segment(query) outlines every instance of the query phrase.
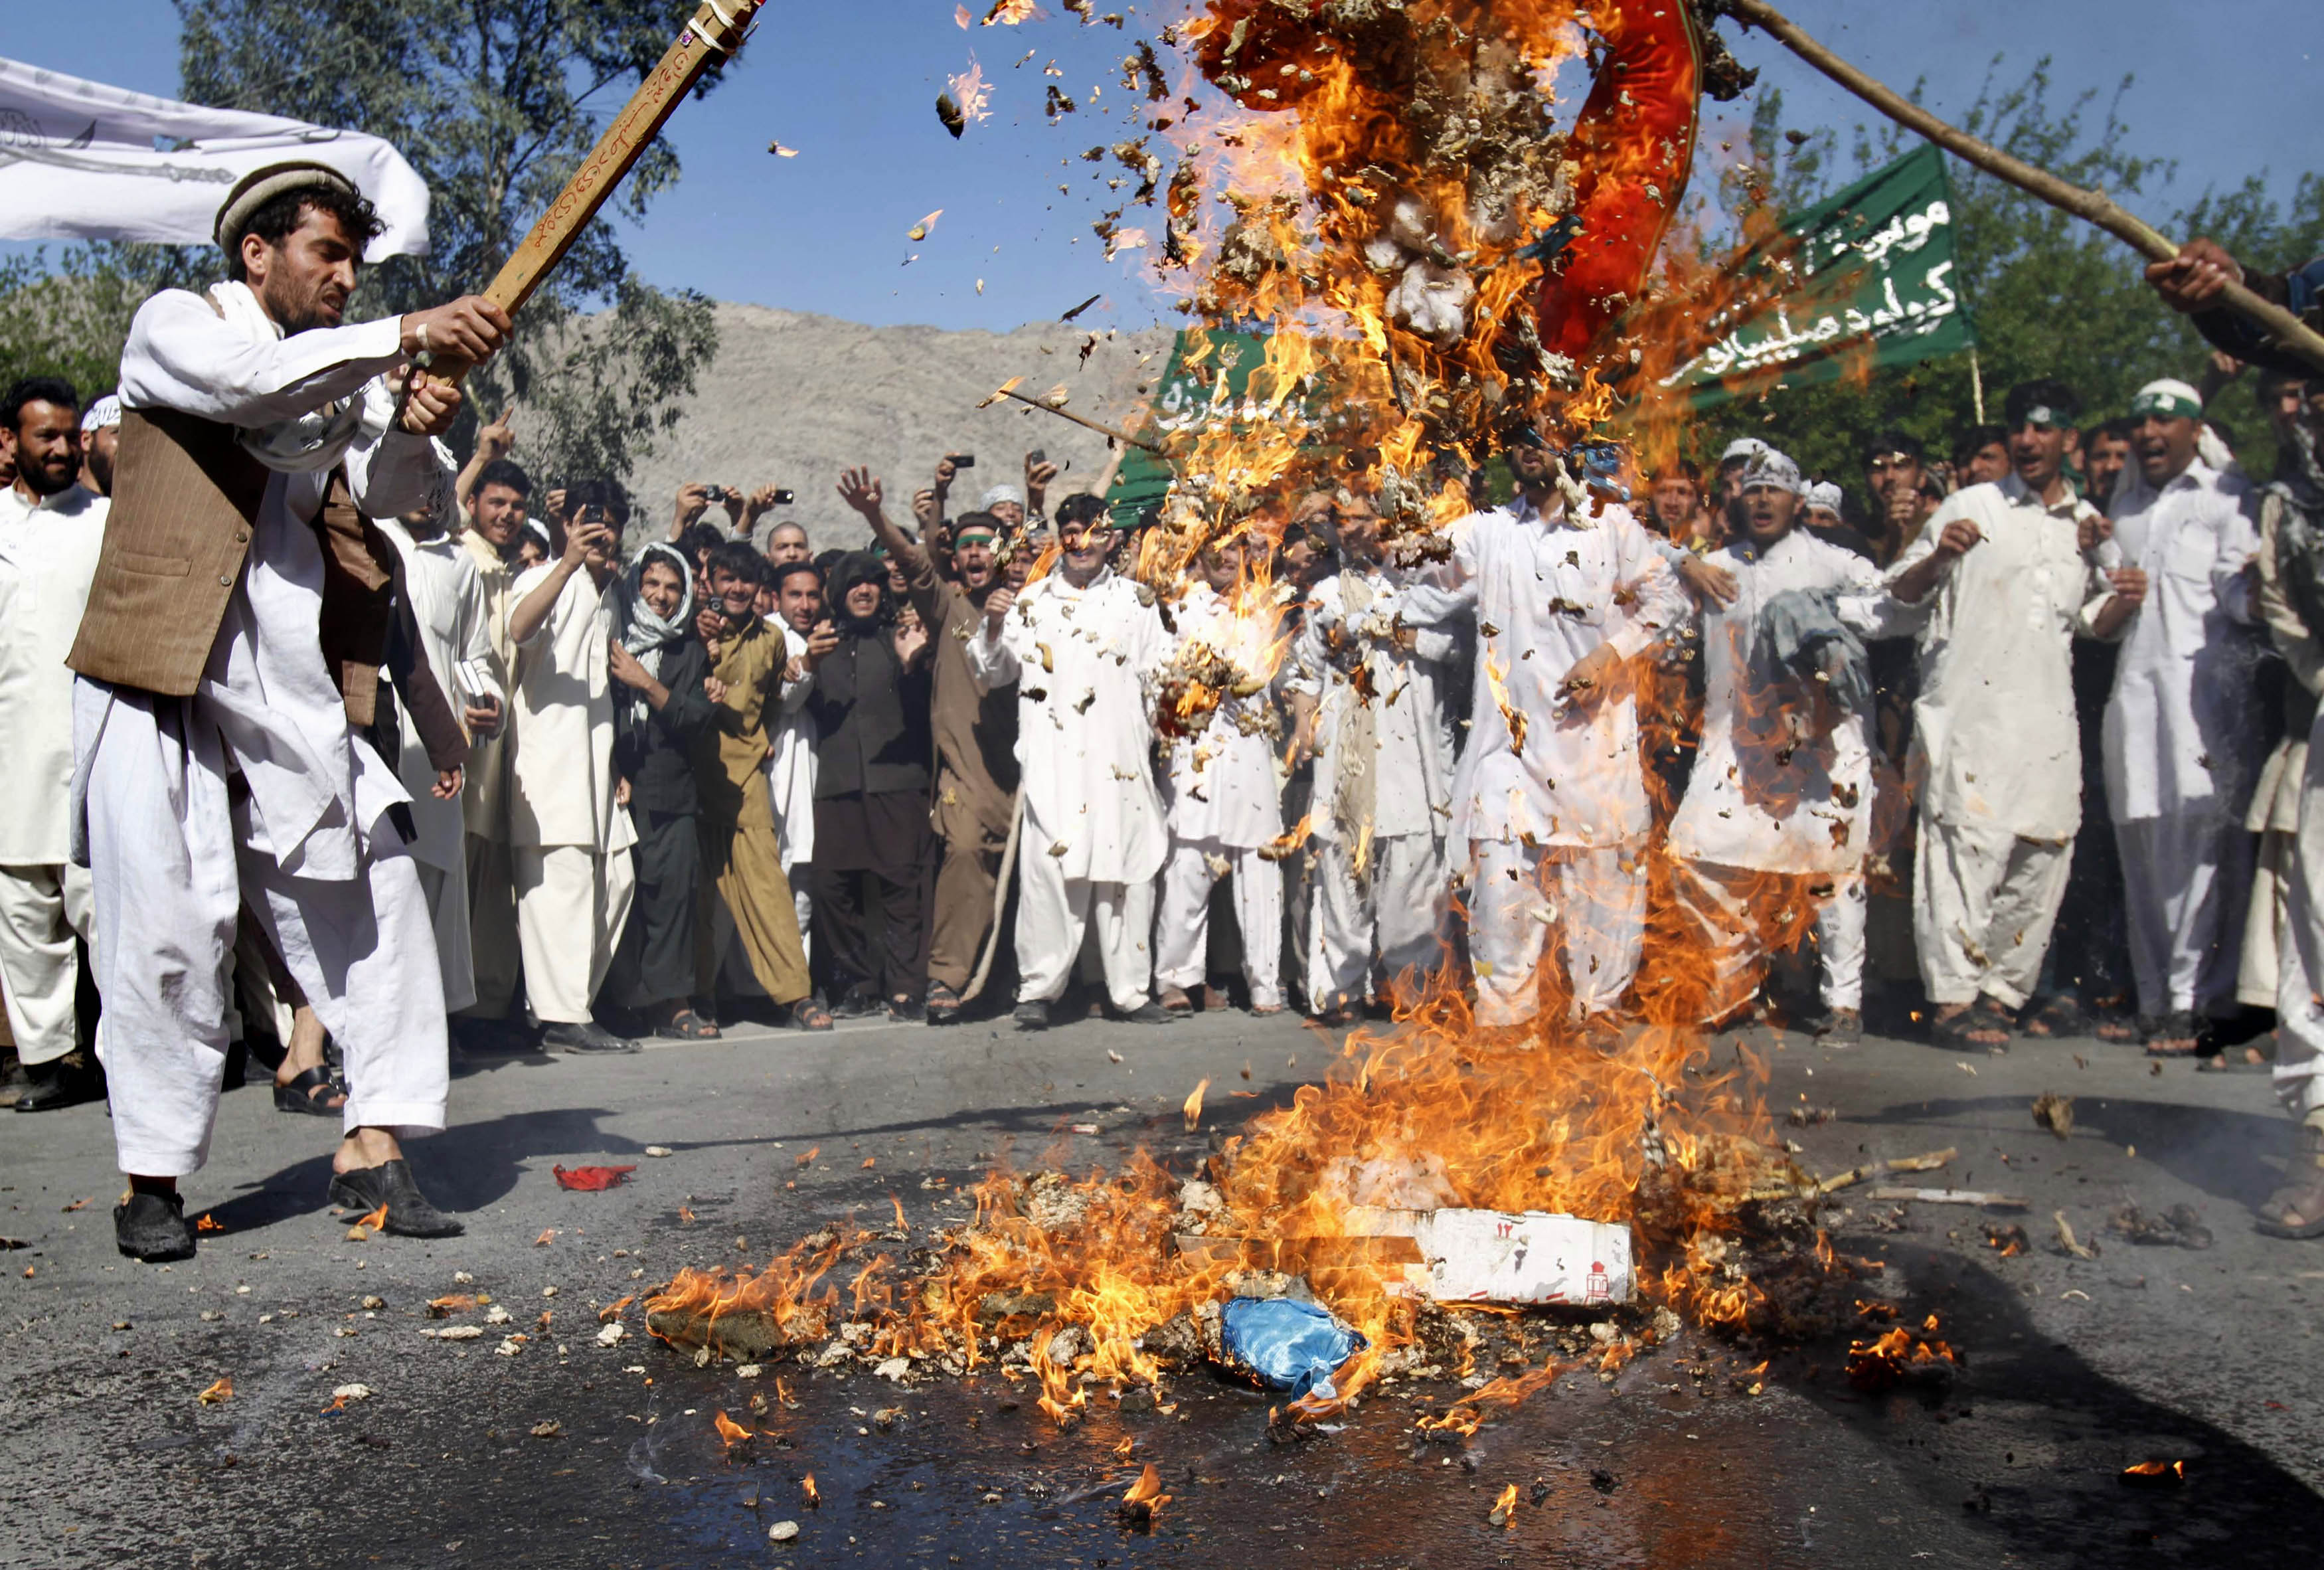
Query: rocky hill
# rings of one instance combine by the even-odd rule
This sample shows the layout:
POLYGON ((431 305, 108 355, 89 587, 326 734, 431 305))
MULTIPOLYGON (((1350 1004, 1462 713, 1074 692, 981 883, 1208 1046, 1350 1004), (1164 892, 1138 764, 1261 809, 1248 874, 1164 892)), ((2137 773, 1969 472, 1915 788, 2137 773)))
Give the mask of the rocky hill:
POLYGON ((1111 470, 1106 439, 1055 416, 1008 402, 979 411, 976 403, 1013 375, 1036 396, 1065 383, 1069 409, 1115 424, 1127 416, 1161 371, 1173 334, 1165 327, 1103 337, 1104 327, 1052 321, 1000 334, 909 326, 876 328, 821 316, 738 304, 719 305, 720 349, 675 429, 640 466, 629 485, 640 514, 632 533, 666 523, 676 488, 688 479, 750 489, 770 483, 794 490, 797 503, 772 515, 802 521, 817 546, 853 544, 863 537, 860 520, 839 502, 833 488, 843 467, 866 464, 885 481, 894 516, 906 517, 912 490, 927 485, 935 463, 948 452, 973 452, 978 466, 955 489, 953 508, 965 511, 990 484, 1019 482, 1024 452, 1036 447, 1069 468, 1053 496, 1095 486, 1111 470), (1079 351, 1094 331, 1099 338, 1084 363, 1079 351))

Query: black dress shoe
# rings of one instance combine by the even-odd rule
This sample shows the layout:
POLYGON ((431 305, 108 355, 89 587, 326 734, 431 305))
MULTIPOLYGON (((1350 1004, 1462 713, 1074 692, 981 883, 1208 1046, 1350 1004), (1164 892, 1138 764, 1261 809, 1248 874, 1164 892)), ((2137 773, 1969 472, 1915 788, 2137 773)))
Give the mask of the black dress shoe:
POLYGON ((1047 1002, 1036 999, 1018 1002, 1013 1012, 1014 1022, 1019 1030, 1046 1030, 1049 1024, 1049 1009, 1047 1002))
POLYGON ((125 1257, 146 1262, 161 1262, 191 1259, 196 1253, 195 1239, 183 1218, 183 1198, 176 1194, 133 1193, 127 1202, 114 1208, 118 1251, 125 1257))
POLYGON ((100 1094, 93 1074, 84 1069, 75 1069, 61 1061, 27 1066, 28 1088, 15 1100, 14 1110, 20 1113, 33 1113, 62 1108, 97 1100, 100 1094))
POLYGON ((874 993, 858 990, 850 990, 832 1007, 831 1011, 835 1019, 853 1019, 866 1017, 880 1011, 885 1006, 874 993))
POLYGON ((545 1025, 541 1038, 542 1048, 571 1053, 630 1054, 641 1050, 637 1042, 613 1034, 593 1020, 576 1023, 560 1022, 545 1025))
POLYGON ((329 1192, 330 1199, 339 1205, 369 1213, 386 1208, 381 1229, 389 1234, 421 1238, 439 1238, 461 1235, 465 1225, 438 1211, 418 1191, 406 1160, 399 1159, 374 1167, 334 1175, 329 1192))

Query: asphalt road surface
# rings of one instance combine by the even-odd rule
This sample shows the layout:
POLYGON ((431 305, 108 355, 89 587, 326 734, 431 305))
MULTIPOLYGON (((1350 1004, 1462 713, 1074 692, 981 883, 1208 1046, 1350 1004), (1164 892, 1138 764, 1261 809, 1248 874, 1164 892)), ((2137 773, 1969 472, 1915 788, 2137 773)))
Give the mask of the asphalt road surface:
POLYGON ((1171 1412, 1111 1409, 1062 1435, 1005 1379, 898 1387, 872 1375, 696 1364, 642 1334, 601 1347, 595 1310, 692 1262, 758 1262, 832 1215, 886 1215, 894 1193, 915 1225, 958 1219, 957 1188, 1000 1155, 1092 1169, 1143 1143, 1192 1163, 1176 1109, 1197 1078, 1211 1077, 1213 1119, 1268 1104, 1323 1071, 1333 1041, 1293 1020, 1224 1013, 1162 1028, 1086 1022, 1029 1037, 998 1020, 946 1030, 860 1024, 826 1038, 761 1031, 623 1058, 495 1059, 455 1081, 455 1128, 414 1149, 424 1186, 470 1228, 452 1242, 356 1241, 324 1201, 332 1124, 274 1113, 263 1086, 227 1095, 209 1168, 188 1183, 189 1213, 213 1218, 196 1261, 155 1269, 117 1257, 108 1214, 120 1189, 101 1106, 0 1121, 0 1232, 9 1238, 0 1434, 7 1461, 0 1561, 44 1566, 1204 1565, 2304 1565, 2324 1555, 2324 1248, 2254 1234, 2246 1213, 2278 1173, 2286 1132, 2261 1073, 2200 1074, 2094 1041, 2021 1042, 2005 1057, 1877 1039, 1847 1051, 1755 1032, 1773 1066, 1769 1104, 1837 1108, 1834 1122, 1780 1127, 1815 1172, 1953 1145, 1948 1171, 1899 1181, 2007 1190, 2032 1202, 2021 1215, 1850 1200, 1837 1246, 1887 1262, 1881 1290, 1941 1319, 1967 1363, 1949 1387, 1861 1396, 1840 1374, 1844 1344, 1782 1349, 1757 1379, 1734 1371, 1765 1353, 1686 1334, 1608 1383, 1574 1374, 1449 1445, 1413 1429, 1421 1390, 1376 1393, 1336 1432, 1294 1445, 1269 1442, 1263 1396, 1204 1373, 1176 1381, 1171 1412), (531 1336, 515 1353, 425 1336, 424 1300, 458 1289, 490 1293, 531 1336), (2156 1215, 2190 1205, 2216 1240, 2209 1249, 2133 1244, 2107 1226, 2125 1203, 2156 1215), (1175 1496, 1149 1534, 1117 1520, 1125 1438, 1175 1496), (770 1405, 759 1437, 729 1456, 711 1424, 780 1376, 798 1406, 770 1405), (636 1163, 630 1183, 603 1194, 561 1190, 552 1166, 636 1163), (2034 1125, 2028 1104, 2045 1089, 2075 1098, 2076 1126, 2064 1142, 2034 1125), (2144 1460, 2184 1461, 2184 1482, 2133 1489, 2118 1474, 2144 1460), (1986 1242, 1987 1220, 2021 1223, 2033 1246, 2006 1259, 1986 1242), (2059 1210, 2098 1257, 2070 1258, 2052 1246, 2059 1210), (1488 1516, 1508 1483, 1521 1499, 1506 1527, 1488 1516))

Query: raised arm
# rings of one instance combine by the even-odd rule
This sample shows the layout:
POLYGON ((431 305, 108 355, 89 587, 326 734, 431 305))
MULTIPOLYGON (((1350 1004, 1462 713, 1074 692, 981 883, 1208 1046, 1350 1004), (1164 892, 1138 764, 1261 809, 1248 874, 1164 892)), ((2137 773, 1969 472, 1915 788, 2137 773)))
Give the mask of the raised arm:
POLYGON ((844 470, 835 488, 842 501, 863 519, 878 542, 896 559, 902 563, 908 576, 917 576, 929 565, 927 552, 888 517, 884 511, 884 486, 865 466, 844 470))
POLYGON ((474 453, 456 476, 454 494, 462 517, 472 516, 474 498, 484 469, 491 463, 506 457, 512 449, 514 439, 510 420, 513 410, 508 410, 478 428, 474 453))

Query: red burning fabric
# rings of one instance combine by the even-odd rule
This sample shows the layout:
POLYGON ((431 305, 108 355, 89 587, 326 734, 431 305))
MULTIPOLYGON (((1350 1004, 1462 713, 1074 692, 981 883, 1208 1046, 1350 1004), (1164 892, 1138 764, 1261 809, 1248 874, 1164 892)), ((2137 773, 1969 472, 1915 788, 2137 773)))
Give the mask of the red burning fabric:
POLYGON ((1665 0, 1625 0, 1596 8, 1592 18, 1609 48, 1568 144, 1582 173, 1574 215, 1576 236, 1544 282, 1536 308, 1543 347, 1579 361, 1607 327, 1636 299, 1687 181, 1694 149, 1700 106, 1702 43, 1692 5, 1665 0))
POLYGON ((560 1187, 572 1191, 603 1191, 620 1185, 636 1169, 635 1166, 583 1166, 569 1169, 559 1165, 552 1167, 553 1174, 560 1187))

